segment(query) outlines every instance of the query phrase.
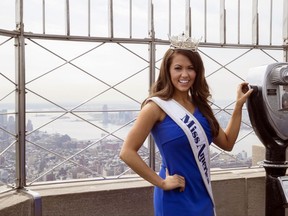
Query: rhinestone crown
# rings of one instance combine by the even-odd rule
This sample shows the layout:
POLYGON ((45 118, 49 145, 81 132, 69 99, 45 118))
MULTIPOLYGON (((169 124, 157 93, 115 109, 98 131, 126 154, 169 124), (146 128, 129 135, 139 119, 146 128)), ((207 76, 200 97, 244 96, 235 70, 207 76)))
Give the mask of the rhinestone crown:
POLYGON ((191 50, 193 52, 197 52, 198 46, 202 38, 198 39, 192 38, 188 36, 183 33, 183 34, 176 36, 170 36, 168 35, 170 43, 170 48, 173 49, 178 49, 191 50))

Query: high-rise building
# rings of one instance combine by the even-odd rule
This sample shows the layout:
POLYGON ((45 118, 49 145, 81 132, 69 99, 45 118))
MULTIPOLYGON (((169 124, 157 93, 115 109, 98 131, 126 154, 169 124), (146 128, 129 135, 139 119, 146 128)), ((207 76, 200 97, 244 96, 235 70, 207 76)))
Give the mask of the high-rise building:
POLYGON ((9 116, 8 119, 7 126, 7 130, 12 133, 15 133, 16 128, 15 127, 15 120, 14 116, 9 116))
POLYGON ((103 111, 103 124, 108 124, 109 122, 108 111, 107 113, 108 109, 108 108, 107 104, 104 104, 102 109, 103 111))
POLYGON ((27 124, 26 129, 28 132, 31 131, 33 131, 33 125, 31 120, 28 120, 27 124))
POLYGON ((0 111, 0 126, 6 126, 7 124, 7 111, 8 110, 4 109, 0 111))

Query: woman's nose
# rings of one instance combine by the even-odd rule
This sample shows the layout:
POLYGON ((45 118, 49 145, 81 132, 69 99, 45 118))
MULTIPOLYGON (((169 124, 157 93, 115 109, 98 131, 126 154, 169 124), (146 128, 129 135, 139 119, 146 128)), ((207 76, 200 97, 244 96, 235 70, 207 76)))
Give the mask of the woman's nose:
POLYGON ((184 69, 183 70, 181 74, 181 76, 186 77, 188 76, 188 70, 184 69))

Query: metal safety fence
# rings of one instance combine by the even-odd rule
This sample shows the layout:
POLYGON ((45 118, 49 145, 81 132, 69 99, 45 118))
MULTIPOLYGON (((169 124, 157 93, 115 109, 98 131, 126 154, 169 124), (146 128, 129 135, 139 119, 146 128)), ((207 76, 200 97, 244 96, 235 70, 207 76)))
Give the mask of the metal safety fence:
MULTIPOLYGON (((177 35, 184 32, 192 37, 201 38, 199 50, 205 65, 207 79, 213 95, 213 110, 222 127, 226 126, 235 102, 237 84, 245 79, 249 68, 260 65, 287 60, 288 16, 288 5, 286 1, 260 0, 201 1, 191 0, 182 1, 174 0, 125 0, 121 1, 105 0, 44 0, 36 2, 31 0, 17 0, 15 1, 1 1, 0 6, 0 155, 0 180, 5 187, 20 188, 40 182, 68 181, 73 179, 84 180, 90 179, 99 180, 129 177, 133 173, 119 158, 119 151, 127 133, 138 114, 141 103, 148 94, 149 87, 156 79, 163 54, 169 46, 168 35, 177 35)), ((213 168, 248 168, 254 166, 252 147, 260 143, 253 131, 246 110, 244 110, 240 134, 233 152, 225 152, 213 145, 211 149, 211 164, 213 168)), ((157 171, 161 160, 159 153, 154 145, 153 140, 149 137, 139 152, 148 164, 157 171)))

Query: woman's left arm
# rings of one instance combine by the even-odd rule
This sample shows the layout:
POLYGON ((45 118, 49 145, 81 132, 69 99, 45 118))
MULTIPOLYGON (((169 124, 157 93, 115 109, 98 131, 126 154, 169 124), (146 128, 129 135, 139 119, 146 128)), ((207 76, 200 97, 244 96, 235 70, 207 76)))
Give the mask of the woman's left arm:
POLYGON ((251 89, 244 93, 242 89, 247 88, 248 84, 248 83, 244 82, 240 84, 239 83, 237 90, 237 97, 235 107, 233 111, 232 115, 225 130, 225 131, 220 127, 218 135, 213 140, 213 141, 217 146, 226 151, 231 151, 237 139, 240 130, 242 115, 242 108, 248 97, 249 97, 253 90, 251 89))

